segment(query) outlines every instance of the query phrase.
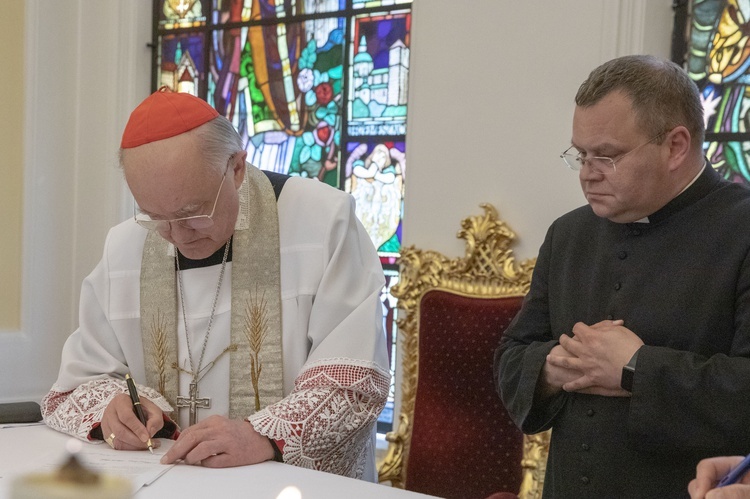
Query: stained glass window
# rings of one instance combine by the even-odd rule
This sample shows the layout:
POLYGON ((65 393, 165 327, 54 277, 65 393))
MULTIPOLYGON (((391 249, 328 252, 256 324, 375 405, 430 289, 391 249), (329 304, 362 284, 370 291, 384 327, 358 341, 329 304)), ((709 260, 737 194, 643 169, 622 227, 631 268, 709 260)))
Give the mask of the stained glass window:
POLYGON ((708 158, 716 169, 726 178, 737 182, 750 183, 750 133, 748 126, 750 99, 750 49, 747 36, 750 25, 750 0, 683 0, 675 5, 675 33, 672 51, 675 62, 682 64, 700 89, 706 127, 706 138, 704 149, 708 158))
MULTIPOLYGON (((387 281, 381 295, 391 368, 395 370, 396 301, 389 291, 398 280, 397 259, 401 249, 405 170, 411 18, 411 0, 155 0, 154 25, 156 60, 153 76, 153 89, 163 86, 203 98, 234 124, 243 139, 249 162, 264 170, 317 179, 350 193, 356 199, 356 211, 379 253, 387 281)), ((379 423, 379 431, 390 431, 393 420, 393 389, 379 423)))
MULTIPOLYGON (((381 300, 383 304, 384 327, 389 347, 388 352, 389 365, 392 373, 395 372, 397 356, 396 328, 396 321, 398 312, 397 307, 397 299, 392 295, 391 290, 399 282, 399 271, 393 268, 384 268, 386 284, 381 294, 381 300)), ((383 433, 391 430, 393 424, 395 388, 394 383, 391 383, 389 394, 388 401, 378 421, 378 432, 383 433)))

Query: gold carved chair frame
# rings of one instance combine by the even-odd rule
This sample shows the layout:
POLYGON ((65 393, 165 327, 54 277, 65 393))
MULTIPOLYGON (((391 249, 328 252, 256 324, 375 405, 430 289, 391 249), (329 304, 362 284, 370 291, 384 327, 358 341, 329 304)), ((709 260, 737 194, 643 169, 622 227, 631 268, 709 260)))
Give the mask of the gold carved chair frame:
MULTIPOLYGON (((418 305, 423 295, 429 290, 439 289, 470 297, 493 298, 523 296, 528 292, 535 259, 526 260, 517 265, 510 246, 516 236, 506 223, 498 218, 497 210, 490 204, 481 204, 485 214, 464 219, 457 237, 465 240, 465 256, 451 259, 436 251, 418 249, 413 246, 403 249, 399 260, 401 269, 400 281, 392 288, 392 294, 397 298, 400 311, 397 321, 402 357, 399 427, 385 436, 389 444, 387 454, 378 466, 380 482, 390 482, 393 487, 403 488, 406 480, 406 463, 408 458, 418 379, 419 323, 418 305)), ((542 490, 550 437, 549 432, 524 437, 523 459, 521 463, 523 476, 519 498, 524 499, 540 498, 542 490)))

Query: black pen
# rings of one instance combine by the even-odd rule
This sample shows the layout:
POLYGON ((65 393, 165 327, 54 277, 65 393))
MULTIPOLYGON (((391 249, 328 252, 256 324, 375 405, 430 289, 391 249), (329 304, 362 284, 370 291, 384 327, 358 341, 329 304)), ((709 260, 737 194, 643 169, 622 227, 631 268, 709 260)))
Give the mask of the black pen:
MULTIPOLYGON (((134 410, 139 419, 142 424, 146 427, 146 420, 140 401, 135 384, 129 373, 125 377, 130 395, 131 400, 133 404, 134 410)), ((151 439, 149 437, 147 444, 149 450, 153 455, 153 447, 151 439)))
POLYGON ((750 455, 748 455, 721 480, 717 486, 717 487, 722 487, 733 484, 739 481, 750 469, 750 455))

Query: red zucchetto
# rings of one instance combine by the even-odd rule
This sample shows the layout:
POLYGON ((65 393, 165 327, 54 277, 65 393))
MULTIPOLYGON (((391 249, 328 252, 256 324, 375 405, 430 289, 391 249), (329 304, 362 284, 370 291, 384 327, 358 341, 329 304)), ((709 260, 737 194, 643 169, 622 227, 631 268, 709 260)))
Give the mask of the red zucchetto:
POLYGON ((219 113, 205 101, 190 94, 173 92, 167 87, 162 87, 142 102, 131 114, 122 136, 121 148, 125 149, 137 147, 144 144, 161 140, 185 133, 217 117, 219 113))

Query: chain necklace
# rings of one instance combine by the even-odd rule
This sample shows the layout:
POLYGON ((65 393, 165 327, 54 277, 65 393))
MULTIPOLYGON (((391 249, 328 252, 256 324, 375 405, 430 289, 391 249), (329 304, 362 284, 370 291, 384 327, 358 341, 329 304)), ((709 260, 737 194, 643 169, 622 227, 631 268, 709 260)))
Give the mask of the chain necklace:
POLYGON ((191 375, 194 383, 197 384, 214 365, 217 360, 228 351, 233 350, 232 344, 224 350, 212 361, 206 365, 203 369, 201 368, 208 340, 211 330, 220 291, 225 271, 231 239, 225 244, 225 249, 222 261, 220 273, 207 328, 206 335, 204 339, 197 369, 194 366, 190 342, 190 336, 188 332, 187 317, 185 311, 185 301, 182 280, 180 276, 179 257, 176 251, 175 255, 177 270, 177 278, 179 287, 187 347, 191 372, 178 367, 178 369, 191 375))

